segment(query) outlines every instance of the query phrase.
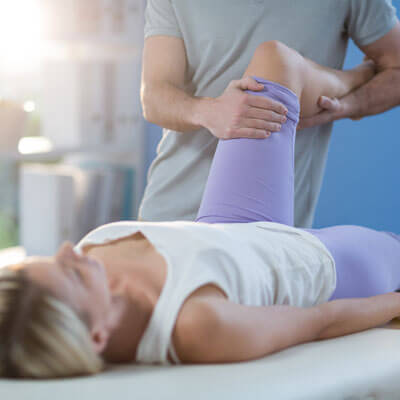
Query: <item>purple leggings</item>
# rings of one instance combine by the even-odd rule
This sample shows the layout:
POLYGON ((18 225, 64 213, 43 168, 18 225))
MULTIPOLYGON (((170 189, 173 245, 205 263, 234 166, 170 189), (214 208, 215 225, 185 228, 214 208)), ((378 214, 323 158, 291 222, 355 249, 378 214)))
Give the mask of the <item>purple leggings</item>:
MULTIPOLYGON (((294 149, 297 124, 299 120, 300 106, 298 98, 295 93, 280 84, 257 77, 252 77, 265 86, 261 92, 246 91, 254 95, 269 97, 283 103, 288 109, 287 122, 283 124, 280 132, 275 132, 267 139, 250 139, 244 138, 219 141, 211 167, 208 179, 196 221, 210 223, 241 223, 261 221, 268 221, 293 226, 294 220, 294 149)), ((400 236, 390 232, 378 231, 360 226, 342 225, 318 229, 303 229, 318 238, 330 251, 336 263, 337 286, 330 299, 362 297, 368 297, 393 291, 400 288, 400 236)))

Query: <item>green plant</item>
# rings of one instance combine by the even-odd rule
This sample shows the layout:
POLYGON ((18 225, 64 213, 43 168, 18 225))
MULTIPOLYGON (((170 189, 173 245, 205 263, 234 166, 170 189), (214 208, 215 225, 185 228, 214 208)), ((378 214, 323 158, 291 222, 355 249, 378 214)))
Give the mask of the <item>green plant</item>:
POLYGON ((18 230, 16 218, 7 214, 3 212, 0 212, 0 249, 16 246, 18 245, 18 230))

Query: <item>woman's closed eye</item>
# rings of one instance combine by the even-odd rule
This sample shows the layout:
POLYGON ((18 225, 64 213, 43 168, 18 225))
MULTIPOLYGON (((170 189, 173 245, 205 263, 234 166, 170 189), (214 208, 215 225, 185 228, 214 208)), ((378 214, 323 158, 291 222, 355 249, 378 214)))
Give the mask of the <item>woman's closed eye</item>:
POLYGON ((83 282, 84 280, 83 274, 82 273, 80 269, 75 267, 76 268, 72 268, 73 272, 74 272, 75 276, 77 276, 79 280, 83 282))
POLYGON ((69 275, 73 277, 73 279, 78 280, 81 282, 85 281, 84 280, 83 274, 79 267, 73 266, 67 266, 63 265, 63 267, 62 267, 64 271, 65 272, 69 275))

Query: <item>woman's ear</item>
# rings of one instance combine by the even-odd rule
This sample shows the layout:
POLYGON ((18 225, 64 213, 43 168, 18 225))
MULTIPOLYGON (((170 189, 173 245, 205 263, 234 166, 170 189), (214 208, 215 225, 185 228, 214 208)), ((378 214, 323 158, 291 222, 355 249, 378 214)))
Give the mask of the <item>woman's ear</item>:
POLYGON ((79 257, 75 252, 73 248, 74 246, 71 242, 67 241, 65 241, 61 246, 58 251, 55 257, 60 260, 60 261, 64 259, 64 258, 71 259, 71 258, 77 261, 79 257))
POLYGON ((99 326, 97 327, 93 327, 91 330, 91 336, 93 345, 96 352, 96 353, 101 354, 105 349, 108 342, 109 336, 109 332, 107 328, 103 326, 99 326))

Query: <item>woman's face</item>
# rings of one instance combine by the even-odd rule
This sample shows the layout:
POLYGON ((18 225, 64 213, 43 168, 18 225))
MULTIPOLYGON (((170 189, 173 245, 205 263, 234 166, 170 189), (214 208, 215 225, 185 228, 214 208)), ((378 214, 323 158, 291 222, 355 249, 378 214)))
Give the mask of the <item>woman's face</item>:
POLYGON ((90 326, 100 325, 106 321, 111 307, 111 294, 106 273, 105 268, 101 261, 91 257, 79 255, 75 252, 71 243, 65 242, 54 257, 29 257, 20 265, 27 272, 28 277, 49 290, 54 296, 70 305, 74 310, 87 316, 88 317, 90 326))

